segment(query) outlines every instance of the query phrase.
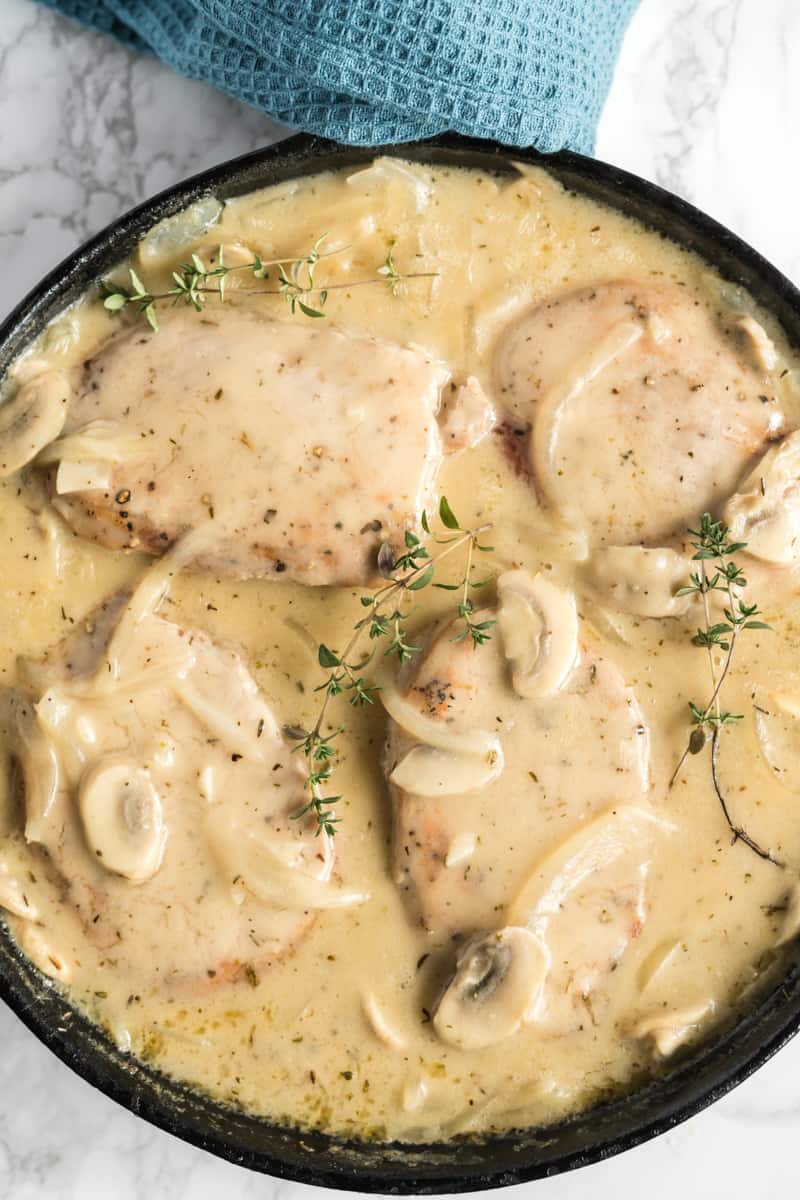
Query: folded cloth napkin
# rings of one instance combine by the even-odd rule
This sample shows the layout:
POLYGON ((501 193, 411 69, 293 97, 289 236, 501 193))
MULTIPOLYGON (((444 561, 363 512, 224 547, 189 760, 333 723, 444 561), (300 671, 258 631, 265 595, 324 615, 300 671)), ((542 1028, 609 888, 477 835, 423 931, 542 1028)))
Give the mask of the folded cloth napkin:
POLYGON ((345 142, 364 144, 413 140, 448 130, 551 151, 565 147, 589 153, 624 31, 638 0, 42 0, 50 7, 114 36, 132 48, 150 50, 179 72, 211 83, 289 125, 345 142))

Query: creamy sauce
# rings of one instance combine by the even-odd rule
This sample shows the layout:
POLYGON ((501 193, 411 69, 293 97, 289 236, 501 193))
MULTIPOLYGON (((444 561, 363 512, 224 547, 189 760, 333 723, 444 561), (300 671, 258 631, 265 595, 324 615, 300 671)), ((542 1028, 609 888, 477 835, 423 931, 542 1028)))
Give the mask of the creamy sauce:
MULTIPOLYGON (((800 719, 797 451, 796 363, 774 321, 685 250, 527 168, 514 178, 383 161, 354 175, 323 175, 233 200, 191 247, 211 261, 220 242, 245 259, 300 256, 327 232, 319 276, 332 285, 370 278, 391 247, 399 271, 437 273, 400 286, 331 289, 324 321, 288 314, 281 298, 245 296, 246 274, 231 279, 229 308, 161 315, 161 333, 127 332, 91 297, 57 319, 19 363, 6 386, 11 405, 26 387, 51 389, 0 465, 0 619, 14 634, 0 650, 2 761, 0 905, 25 952, 126 1050, 223 1100, 274 1118, 364 1137, 426 1139, 551 1121, 635 1081, 731 1011, 792 925, 800 847, 796 814, 800 719), (410 527, 445 494, 464 527, 492 524, 476 577, 499 576, 479 597, 492 639, 478 649, 451 640, 453 592, 416 592, 412 627, 423 652, 397 676, 383 676, 385 704, 334 710, 339 828, 332 845, 291 816, 307 795, 283 725, 311 727, 319 709, 317 643, 341 648, 358 618, 378 542, 410 527), (770 630, 743 635, 725 686, 725 706, 744 719, 725 735, 719 770, 738 822, 787 866, 782 870, 731 839, 712 786, 707 752, 689 757, 673 787, 668 782, 688 739, 688 702, 709 696, 709 660, 690 640, 704 616, 698 601, 675 596, 691 569, 687 531, 709 507, 753 547, 741 560, 770 630), (485 957, 512 967, 476 1008, 485 957), (268 411, 251 399, 286 359, 268 411), (15 470, 44 446, 39 467, 15 470)), ((135 265, 154 291, 187 253, 162 229, 146 238, 135 265)), ((440 578, 457 581, 463 565, 453 561, 440 578)))

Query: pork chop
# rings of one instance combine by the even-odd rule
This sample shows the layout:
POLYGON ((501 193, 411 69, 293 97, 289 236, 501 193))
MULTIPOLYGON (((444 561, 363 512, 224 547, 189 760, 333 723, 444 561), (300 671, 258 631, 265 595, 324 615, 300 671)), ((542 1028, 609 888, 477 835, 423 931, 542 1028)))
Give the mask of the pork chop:
POLYGON ((315 910, 357 899, 330 881, 334 858, 331 840, 316 836, 313 819, 293 819, 307 798, 302 761, 285 743, 273 712, 236 650, 216 645, 206 634, 138 610, 126 595, 118 596, 40 662, 26 665, 30 691, 16 698, 16 756, 23 768, 26 840, 44 848, 63 883, 65 901, 75 909, 90 939, 144 982, 235 979, 254 966, 268 964, 288 954, 312 923, 315 910))
POLYGON ((422 352, 340 332, 326 324, 270 321, 243 309, 227 307, 213 314, 182 311, 167 315, 158 333, 133 329, 113 337, 83 368, 69 407, 63 436, 39 460, 61 464, 51 474, 55 506, 80 535, 115 549, 138 549, 158 555, 187 532, 211 517, 208 544, 195 565, 237 577, 291 578, 307 584, 359 584, 369 580, 381 541, 400 543, 405 529, 416 529, 422 508, 431 507, 442 450, 436 415, 448 370, 422 352))
MULTIPOLYGON (((393 863, 396 882, 405 895, 411 915, 437 938, 473 938, 508 925, 530 926, 549 954, 547 1021, 553 1027, 565 1027, 587 1016, 583 1005, 642 927, 648 855, 640 815, 649 808, 649 734, 634 694, 608 654, 579 623, 576 653, 567 673, 550 674, 551 694, 539 698, 519 695, 521 655, 506 621, 488 644, 474 648, 469 639, 454 642, 458 621, 434 632, 412 675, 383 697, 391 718, 386 766, 393 806, 393 863), (418 749, 438 745, 440 774, 449 769, 444 756, 451 755, 462 789, 435 779, 418 749), (636 813, 631 842, 604 832, 617 813, 636 813), (487 735, 496 738, 499 764, 490 778, 479 763, 487 735), (595 853, 597 828, 602 851, 589 872, 578 878, 574 864, 595 853), (554 914, 540 911, 542 898, 551 895, 555 878, 563 892, 554 914), (473 777, 462 766, 470 754, 473 777)), ((555 646, 561 631, 550 629, 542 638, 555 646)))
POLYGON ((570 292, 540 305, 513 325, 500 340, 495 360, 495 387, 499 404, 515 431, 530 431, 527 460, 537 494, 568 525, 587 530, 594 543, 647 543, 653 546, 686 527, 701 511, 712 511, 731 493, 769 441, 779 436, 785 424, 772 377, 753 360, 742 340, 720 327, 701 303, 679 286, 613 282, 570 292))

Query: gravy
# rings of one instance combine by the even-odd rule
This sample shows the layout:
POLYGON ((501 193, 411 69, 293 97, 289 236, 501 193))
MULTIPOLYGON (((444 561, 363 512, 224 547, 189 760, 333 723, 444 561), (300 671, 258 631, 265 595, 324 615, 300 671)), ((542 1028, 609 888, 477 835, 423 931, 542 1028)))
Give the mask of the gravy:
MULTIPOLYGON (((266 457, 241 408, 230 416, 229 469, 192 479, 192 514, 175 510, 164 540, 178 556, 188 528, 220 523, 194 556, 157 558, 120 501, 100 538, 79 488, 132 491, 113 456, 92 460, 104 474, 57 489, 55 457, 0 479, 0 618, 12 635, 0 649, 2 779, 0 901, 21 947, 121 1048, 224 1101, 279 1120, 365 1138, 423 1140, 550 1122, 634 1083, 733 1010, 791 928, 800 846, 795 779, 800 751, 800 648, 791 433, 800 423, 795 359, 775 321, 686 250, 526 167, 510 177, 382 160, 359 172, 321 175, 232 200, 190 247, 210 263, 219 244, 266 260, 301 255, 325 232, 326 320, 287 313, 280 297, 247 296, 244 273, 230 283, 230 309, 160 311, 161 332, 141 331, 150 345, 228 312, 271 331, 263 359, 274 371, 281 335, 312 367, 297 369, 298 429, 341 454, 348 403, 355 462, 341 489, 336 571, 320 558, 325 546, 278 551, 294 534, 281 524, 266 559, 290 563, 286 572, 226 568, 226 546, 260 545, 240 504, 245 491, 263 515, 296 493, 298 506, 326 504, 329 491, 297 486, 291 428, 283 424, 282 475, 267 478, 241 433, 266 457), (419 776, 395 772, 406 754, 427 744, 392 701, 335 709, 337 832, 330 848, 293 817, 304 783, 265 815, 317 883, 288 915, 273 896, 244 896, 225 853, 242 853, 255 796, 300 768, 281 727, 312 728, 319 706, 318 644, 342 648, 373 582, 378 530, 353 554, 351 540, 374 521, 419 529, 419 505, 444 494, 464 529, 491 524, 476 576, 495 578, 475 600, 494 624, 483 647, 449 641, 453 592, 417 591, 409 627, 423 652, 388 683, 407 706, 441 680, 478 701, 421 714, 499 739, 503 771, 462 795, 419 797, 419 776), (61 823, 49 843, 20 781, 20 724, 47 695, 63 704, 57 754, 69 795, 93 796, 64 746, 93 745, 118 755, 139 744, 148 787, 183 797, 164 849, 154 823, 133 867, 90 862, 92 821, 72 806, 67 850, 61 823), (737 820, 783 867, 732 838, 713 788, 708 751, 690 755, 669 785, 690 733, 688 704, 709 698, 709 658, 690 640, 705 619, 697 598, 676 596, 694 568, 690 535, 706 508, 725 517, 755 552, 737 554, 769 628, 742 635, 725 684, 724 705, 743 719, 724 731, 719 772, 737 820), (496 938, 510 924, 532 967, 550 981, 495 1025, 454 1025, 462 1008, 435 1008, 470 937, 496 938), (129 652, 146 674, 153 660, 165 676, 143 699, 130 679, 92 694, 119 611, 143 603, 129 652), (387 375, 405 372, 402 454, 378 426, 387 375), (432 394, 470 388, 478 417, 446 424, 432 394), (211 781, 237 823, 196 841, 211 781), (390 248, 399 272, 434 273, 399 286, 338 286, 372 277, 390 248), (324 360, 297 331, 323 325, 355 340, 324 360), (316 370, 340 396, 335 421, 307 408, 316 370), (545 637, 566 657, 545 688, 533 678, 545 637), (616 867, 570 838, 628 839, 616 867), (519 623, 555 604, 560 614, 529 645, 519 623), (594 862, 600 874, 574 911, 575 863, 594 862), (776 535, 761 479, 781 490, 784 524, 776 535), (194 685, 194 708, 175 710, 171 687, 194 685), (96 889, 107 889, 100 938, 92 928, 96 889), (146 898, 163 870, 170 872, 154 908, 146 898), (548 403, 559 414, 543 434, 536 425, 548 403)), ((47 328, 5 381, 9 399, 45 367, 84 388, 47 444, 86 425, 96 394, 141 414, 148 362, 122 352, 96 390, 83 372, 119 347, 121 321, 90 294, 47 328)), ((192 469, 199 381, 192 376, 185 417, 158 403, 166 366, 153 373, 152 451, 136 478, 143 488, 184 436, 192 469)), ((230 389, 241 402, 259 353, 236 333, 234 359, 209 362, 210 394, 230 389)), ((154 291, 187 248, 168 244, 175 227, 144 240, 135 267, 154 291)), ((462 566, 453 561, 437 578, 458 583, 462 566)), ((183 387, 179 335, 171 372, 183 387)))

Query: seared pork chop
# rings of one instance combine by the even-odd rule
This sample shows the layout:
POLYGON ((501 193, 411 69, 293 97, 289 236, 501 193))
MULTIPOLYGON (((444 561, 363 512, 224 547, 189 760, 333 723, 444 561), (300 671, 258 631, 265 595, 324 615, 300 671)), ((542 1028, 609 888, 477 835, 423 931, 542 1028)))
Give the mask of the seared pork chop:
POLYGON ((214 313, 177 312, 166 317, 158 334, 135 329, 116 335, 85 365, 69 408, 63 437, 42 456, 61 465, 51 473, 56 507, 79 534, 116 549, 136 548, 158 555, 189 530, 212 518, 209 543, 195 565, 237 577, 291 578, 309 584, 358 584, 370 579, 380 542, 401 542, 405 528, 415 529, 422 509, 431 506, 442 449, 436 416, 448 370, 419 351, 339 332, 327 325, 271 321, 229 306, 214 313))
POLYGON ((585 528, 595 543, 656 545, 694 520, 698 512, 714 510, 731 493, 769 441, 780 435, 785 423, 772 378, 755 363, 741 337, 722 329, 699 302, 678 286, 615 282, 585 288, 547 301, 514 324, 501 339, 495 359, 495 387, 500 407, 516 431, 530 430, 528 464, 538 496, 571 527, 585 528))
POLYGON ((41 662, 25 664, 31 691, 16 698, 16 756, 24 770, 25 838, 44 848, 91 940, 144 981, 167 983, 188 979, 218 980, 237 977, 254 965, 265 965, 288 954, 309 927, 316 909, 359 899, 331 882, 334 854, 329 838, 316 836, 313 819, 293 819, 306 800, 302 760, 285 743, 274 714, 237 652, 215 644, 202 632, 173 624, 120 594, 41 662))
POLYGON ((656 823, 649 815, 649 735, 634 694, 607 653, 582 626, 569 593, 516 570, 499 578, 500 609, 480 616, 499 616, 496 637, 476 649, 468 639, 454 642, 458 621, 434 632, 409 678, 382 693, 391 719, 386 764, 394 811, 393 852, 395 879, 406 896, 412 916, 439 939, 458 935, 473 938, 509 926, 531 928, 549 959, 545 997, 539 1009, 551 1027, 568 1027, 586 1017, 584 1004, 642 927, 649 838, 656 823), (538 640, 529 640, 525 625, 541 600, 538 640))

